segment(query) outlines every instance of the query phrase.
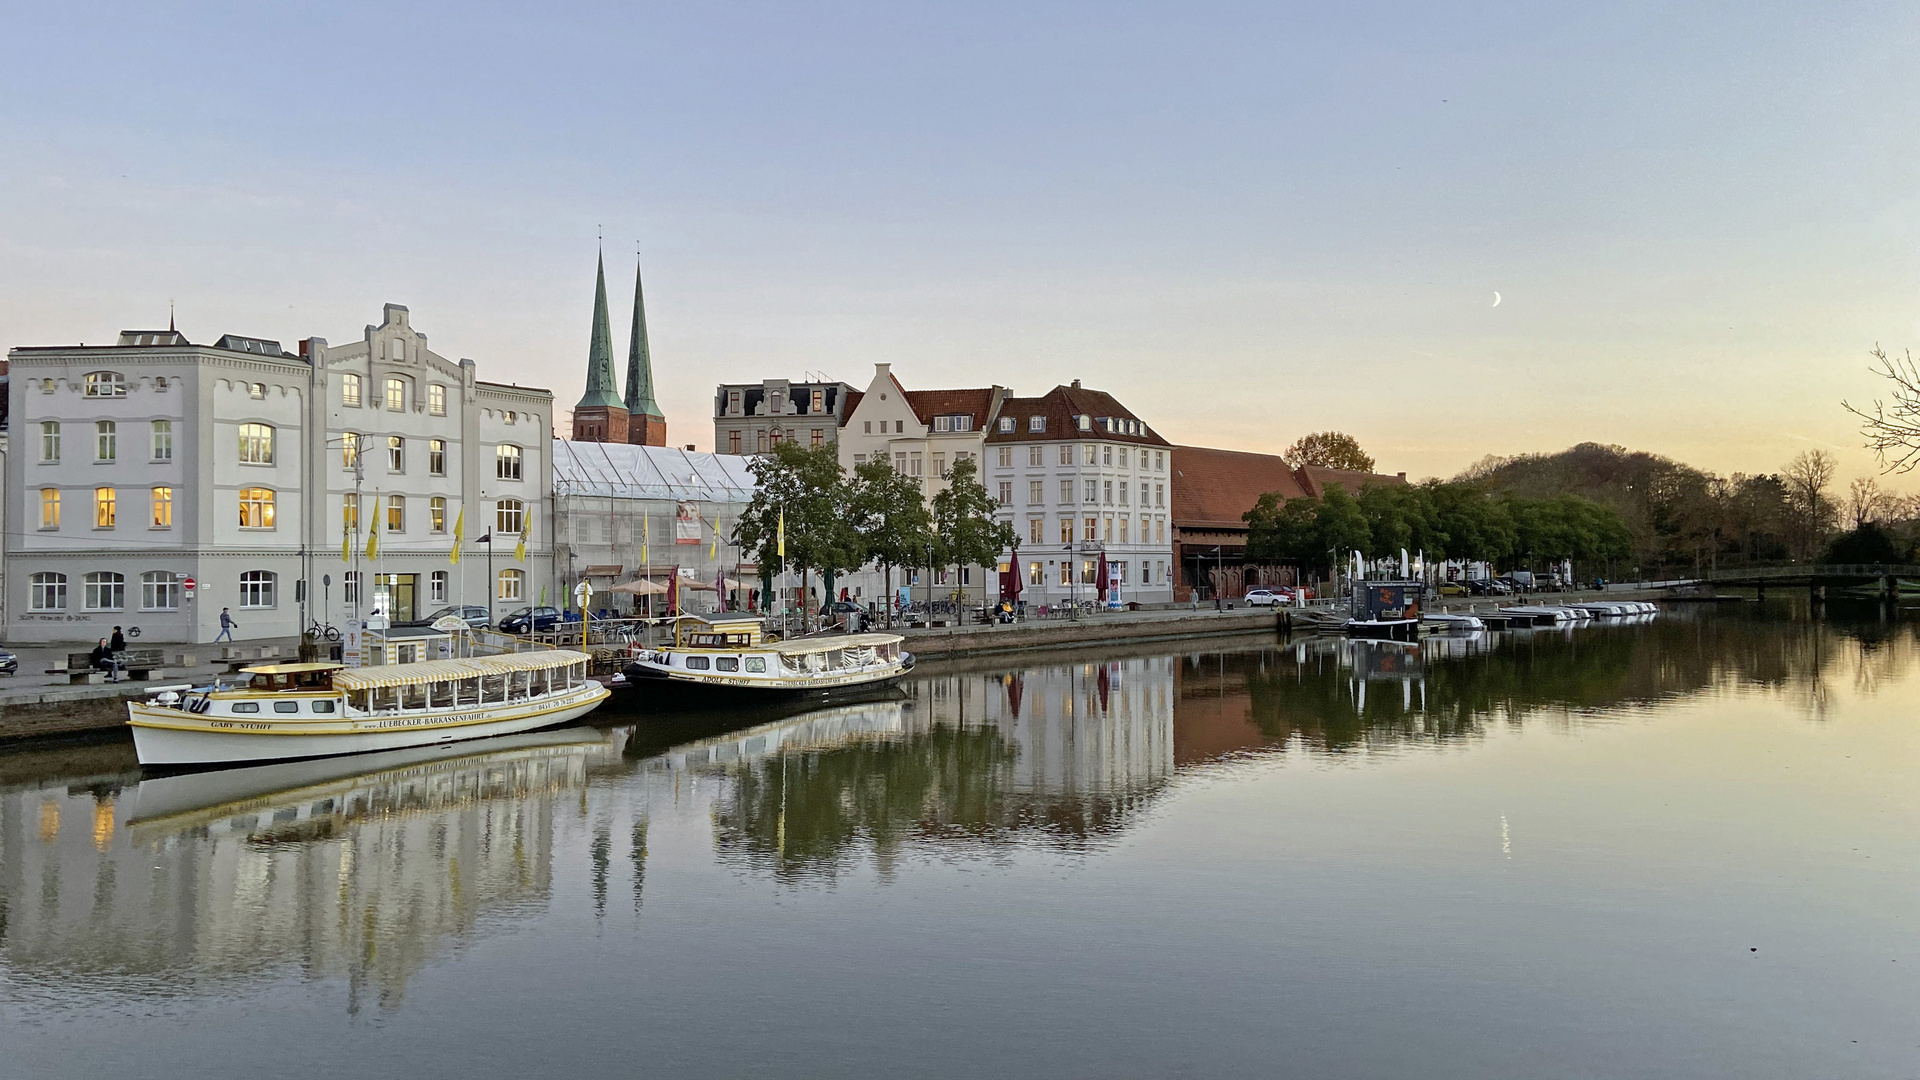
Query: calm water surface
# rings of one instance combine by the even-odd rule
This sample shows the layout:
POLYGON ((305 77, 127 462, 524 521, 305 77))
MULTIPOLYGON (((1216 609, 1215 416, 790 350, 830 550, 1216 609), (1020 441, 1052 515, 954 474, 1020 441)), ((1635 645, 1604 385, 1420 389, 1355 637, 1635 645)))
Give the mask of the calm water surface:
POLYGON ((1397 645, 1253 642, 1006 658, 928 670, 900 699, 790 716, 604 717, 606 724, 406 755, 143 780, 122 743, 0 754, 0 1077, 687 1076, 1913 1077, 1920 1074, 1919 646, 1912 625, 1859 612, 1743 607, 1677 612, 1651 623, 1397 645))

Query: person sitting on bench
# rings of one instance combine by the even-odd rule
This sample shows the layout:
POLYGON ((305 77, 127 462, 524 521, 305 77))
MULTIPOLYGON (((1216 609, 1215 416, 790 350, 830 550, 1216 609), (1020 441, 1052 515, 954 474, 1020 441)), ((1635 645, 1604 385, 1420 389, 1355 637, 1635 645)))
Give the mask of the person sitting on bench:
POLYGON ((118 661, 109 645, 108 639, 100 638, 97 647, 90 653, 90 661, 93 668, 105 671, 109 674, 109 681, 118 681, 118 661))

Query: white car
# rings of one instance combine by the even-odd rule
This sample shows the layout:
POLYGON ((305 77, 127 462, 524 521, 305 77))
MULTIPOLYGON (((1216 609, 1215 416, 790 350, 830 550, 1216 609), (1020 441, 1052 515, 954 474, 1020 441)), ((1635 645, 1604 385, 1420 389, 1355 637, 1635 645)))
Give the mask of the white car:
POLYGON ((1250 606, 1283 606, 1292 604, 1292 594, 1284 590, 1276 590, 1260 588, 1248 591, 1244 597, 1244 601, 1250 606))

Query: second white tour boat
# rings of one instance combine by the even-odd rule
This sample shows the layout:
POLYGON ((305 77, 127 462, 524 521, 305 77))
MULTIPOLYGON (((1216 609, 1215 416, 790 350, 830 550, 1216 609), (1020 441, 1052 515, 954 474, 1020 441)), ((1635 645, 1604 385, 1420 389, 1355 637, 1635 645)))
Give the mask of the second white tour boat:
POLYGON ((762 637, 762 622, 755 616, 682 617, 676 621, 674 643, 664 647, 635 647, 617 683, 660 703, 693 704, 723 701, 797 699, 824 701, 849 698, 889 688, 914 667, 914 656, 902 649, 902 635, 879 633, 823 635, 768 642, 762 637))

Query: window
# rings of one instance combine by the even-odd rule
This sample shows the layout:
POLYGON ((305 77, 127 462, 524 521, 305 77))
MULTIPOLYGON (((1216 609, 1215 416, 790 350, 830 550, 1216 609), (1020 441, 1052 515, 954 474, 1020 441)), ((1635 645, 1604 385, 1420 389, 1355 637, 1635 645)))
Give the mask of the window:
POLYGON ((446 416, 446 389, 444 385, 434 384, 429 386, 428 395, 428 408, 431 415, 446 416))
POLYGON ((1098 503, 1098 482, 1090 479, 1084 482, 1084 501, 1089 504, 1098 503))
POLYGON ((766 669, 766 658, 762 656, 749 656, 744 658, 745 670, 751 673, 764 673, 766 669))
POLYGON ((273 445, 274 429, 267 424, 248 423, 239 426, 239 460, 242 464, 273 465, 273 445))
POLYGON ((1011 481, 1001 481, 998 485, 998 501, 1002 506, 1011 504, 1013 492, 1013 485, 1011 481))
POLYGON ((86 574, 83 579, 83 606, 86 611, 117 611, 124 609, 124 577, 121 573, 100 571, 86 574))
POLYGON ((1044 519, 1039 517, 1029 518, 1028 540, 1033 544, 1043 543, 1043 535, 1044 519))
POLYGON ((810 436, 810 446, 817 447, 823 445, 824 439, 824 429, 811 429, 810 436))
POLYGON ((260 383, 247 384, 250 397, 254 399, 264 399, 266 395, 266 388, 264 384, 260 383))
POLYGON ((1114 519, 1112 515, 1106 515, 1104 518, 1104 534, 1102 538, 1104 542, 1110 543, 1114 541, 1114 519))
POLYGON ((1128 447, 1122 446, 1117 449, 1117 462, 1119 467, 1124 469, 1128 467, 1129 455, 1128 447))
POLYGON ((359 573, 351 571, 343 573, 343 601, 350 604, 359 602, 359 573))
POLYGON ((62 573, 40 572, 30 576, 30 608, 35 611, 65 611, 67 604, 67 577, 62 573))
POLYGON ((361 437, 357 433, 347 432, 342 435, 343 459, 343 467, 351 471, 355 468, 359 458, 361 437))
POLYGON ((904 433, 904 420, 896 420, 894 423, 894 430, 896 434, 904 433))
POLYGON ((688 669, 693 670, 706 670, 710 668, 710 660, 708 657, 699 655, 690 655, 685 658, 685 664, 688 669))
POLYGON ((496 533, 518 534, 522 531, 525 521, 524 503, 517 499, 503 499, 496 502, 496 533))
POLYGON ((55 392, 55 379, 48 378, 41 381, 41 389, 44 394, 51 394, 55 392))
POLYGON ((500 444, 496 450, 496 477, 505 480, 521 480, 523 475, 522 448, 512 444, 500 444))
POLYGON ((944 478, 949 475, 946 464, 946 454, 933 454, 932 459, 933 471, 934 475, 944 478))
POLYGON ((272 489, 260 488, 248 488, 239 491, 239 526, 244 529, 274 529, 274 505, 275 493, 272 489))
POLYGON ((972 415, 957 415, 952 418, 952 430, 956 432, 966 432, 972 430, 972 415))
POLYGON ((507 411, 504 416, 504 422, 508 425, 515 425, 517 422, 517 412, 513 411, 507 411))
POLYGON ((1095 584, 1096 562, 1093 560, 1083 560, 1081 566, 1081 584, 1095 584))
POLYGON ((385 382, 385 407, 391 411, 404 411, 407 403, 407 387, 405 379, 395 378, 388 378, 385 382))
POLYGON ((903 451, 894 455, 895 459, 894 468, 896 472, 904 474, 906 470, 906 455, 903 451))
POLYGON ((41 442, 40 460, 44 463, 57 463, 60 458, 60 423, 52 421, 45 421, 40 424, 41 442))
POLYGON ((1129 517, 1126 515, 1121 515, 1118 520, 1118 543, 1125 544, 1129 542, 1129 517))
POLYGON ((1070 517, 1060 519, 1060 541, 1064 544, 1071 544, 1074 540, 1074 529, 1075 519, 1070 517))
POLYGON ((1037 415, 1029 417, 1028 422, 1028 431, 1034 433, 1043 433, 1046 429, 1046 417, 1037 415))
POLYGON ((141 574, 141 610, 178 610, 181 600, 181 588, 178 575, 170 571, 151 571, 141 574))
POLYGON ((1129 502, 1130 486, 1126 481, 1121 481, 1118 486, 1119 501, 1121 505, 1127 505, 1129 502))
MULTIPOLYGON (((1102 465, 1113 466, 1113 447, 1110 445, 1102 445, 1101 450, 1102 465)), ((1089 464, 1093 463, 1089 458, 1089 464)))
POLYGON ((515 569, 500 571, 497 581, 497 599, 503 601, 517 601, 522 599, 524 576, 522 571, 515 569))
POLYGON ((1062 560, 1059 564, 1059 574, 1058 583, 1062 588, 1071 585, 1071 563, 1067 560, 1062 560))
POLYGON ((768 433, 764 430, 760 430, 756 432, 756 452, 765 452, 768 447, 768 433))
POLYGON ((727 394, 727 412, 737 414, 740 412, 742 397, 741 390, 729 390, 727 394))
POLYGON ((169 381, 166 377, 156 377, 154 381, 154 388, 156 392, 167 392, 169 381))
POLYGON ((1012 448, 1004 446, 998 449, 997 460, 998 467, 1012 467, 1012 448))
POLYGON ((165 420, 151 421, 151 460, 155 462, 171 461, 173 456, 173 434, 171 421, 165 420))
POLYGON ((429 458, 428 462, 430 476, 446 476, 445 440, 439 439, 430 439, 428 447, 429 458))
POLYGON ((348 407, 360 407, 362 403, 362 377, 357 374, 343 374, 341 383, 342 405, 348 407))
POLYGON ((1155 519, 1155 526, 1156 542, 1165 542, 1165 521, 1164 517, 1159 517, 1155 519))
POLYGON ((388 532, 405 532, 405 497, 400 495, 388 496, 386 512, 387 517, 386 526, 388 532))
POLYGON ((172 488, 167 486, 159 486, 151 489, 151 514, 150 527, 157 529, 170 529, 173 523, 173 497, 172 488))
POLYGON ((250 714, 259 712, 259 702, 240 701, 232 703, 231 710, 234 713, 245 713, 250 714))
POLYGON ((1011 417, 1001 417, 998 421, 997 427, 1000 433, 1012 433, 1015 429, 1015 420, 1011 417))
POLYGON ((923 458, 922 454, 909 452, 910 475, 917 478, 923 476, 923 458))
POLYGON ((429 499, 429 518, 431 531, 435 533, 444 533, 446 529, 446 501, 444 497, 435 496, 429 499))
POLYGON ((1074 445, 1066 442, 1059 445, 1058 460, 1058 464, 1064 466, 1069 466, 1074 464, 1074 445))
POLYGON ((784 436, 783 430, 778 427, 773 427, 769 433, 770 441, 776 448, 783 440, 784 436))
POLYGON ((1084 541, 1094 542, 1099 539, 1098 529, 1099 521, 1098 517, 1090 515, 1084 519, 1084 541))
POLYGON ((96 421, 96 462, 111 462, 117 459, 117 426, 115 421, 96 421))
POLYGON ((61 499, 60 490, 56 488, 43 488, 40 493, 41 514, 40 519, 40 528, 47 530, 59 529, 60 523, 61 499))
POLYGON ((1029 505, 1038 506, 1044 503, 1044 481, 1032 479, 1029 483, 1029 505))
POLYGON ((105 371, 86 374, 84 393, 86 397, 105 398, 117 398, 126 396, 127 388, 124 380, 120 373, 105 371))
POLYGON ((95 488, 95 529, 110 529, 115 527, 117 518, 117 496, 116 489, 109 487, 95 488))
POLYGON ((738 455, 741 451, 741 432, 737 430, 733 430, 728 432, 728 453, 738 455))
POLYGON ((358 499, 354 494, 343 495, 343 530, 349 532, 357 532, 359 527, 359 504, 358 499))
POLYGON ((277 576, 273 571, 244 571, 240 577, 240 607, 245 608, 272 608, 276 606, 276 586, 277 576))
POLYGON ((933 430, 939 433, 943 433, 951 431, 951 417, 944 415, 934 416, 934 425, 933 430))
POLYGON ((446 603, 448 593, 449 575, 447 571, 434 571, 430 576, 430 602, 441 603, 446 603))
POLYGON ((1071 505, 1073 500, 1075 482, 1071 479, 1061 479, 1059 483, 1060 487, 1060 495, 1059 502, 1063 505, 1071 505))
POLYGON ((405 473, 405 438, 398 436, 389 436, 387 441, 389 454, 389 462, 388 467, 390 473, 405 473))

